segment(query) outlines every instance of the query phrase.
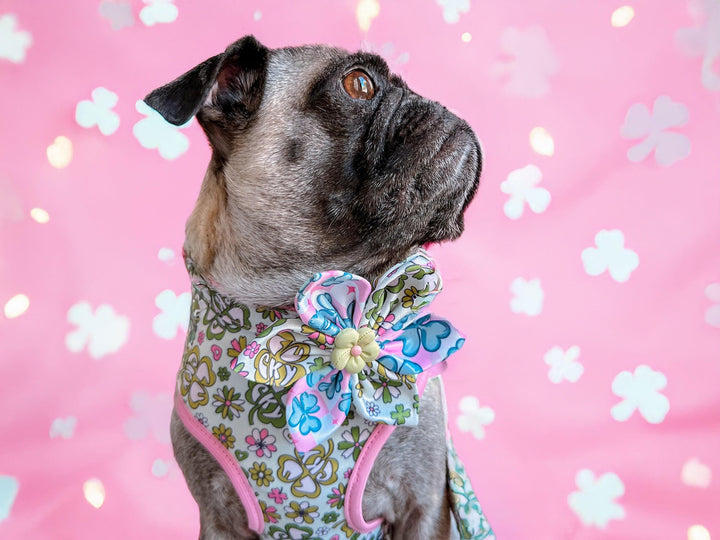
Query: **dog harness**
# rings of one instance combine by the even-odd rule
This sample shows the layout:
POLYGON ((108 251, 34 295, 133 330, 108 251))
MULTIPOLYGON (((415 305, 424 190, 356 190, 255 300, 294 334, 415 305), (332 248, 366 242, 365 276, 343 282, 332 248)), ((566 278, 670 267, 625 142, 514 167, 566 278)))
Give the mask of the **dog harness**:
MULTIPOLYGON (((464 337, 446 320, 423 311, 442 288, 441 278, 428 254, 422 249, 388 271, 373 283, 347 272, 332 271, 315 274, 296 295, 294 308, 268 308, 245 305, 222 295, 196 273, 190 256, 185 258, 192 285, 191 314, 182 365, 177 377, 176 412, 189 432, 215 457, 230 479, 246 511, 249 528, 265 537, 276 539, 377 539, 382 537, 382 519, 366 522, 362 514, 362 497, 372 464, 395 426, 417 426, 421 394, 429 377, 440 375, 447 357, 464 345, 464 337)), ((448 477, 457 539, 494 538, 448 436, 448 477)))

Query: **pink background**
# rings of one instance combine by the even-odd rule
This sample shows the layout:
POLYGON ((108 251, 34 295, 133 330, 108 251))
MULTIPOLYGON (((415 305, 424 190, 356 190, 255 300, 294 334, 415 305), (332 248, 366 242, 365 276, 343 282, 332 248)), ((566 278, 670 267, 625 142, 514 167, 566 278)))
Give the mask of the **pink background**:
MULTIPOLYGON (((172 388, 182 349, 183 296, 190 286, 179 256, 184 231, 210 152, 196 121, 183 131, 190 148, 172 161, 141 145, 132 130, 143 119, 134 102, 249 32, 271 47, 322 42, 357 50, 363 43, 381 51, 414 89, 466 117, 484 143, 485 163, 481 189, 467 216, 465 235, 458 242, 433 248, 447 285, 433 308, 470 335, 465 348, 453 358, 446 379, 452 431, 484 509, 499 539, 683 539, 696 523, 720 539, 720 480, 720 419, 720 83, 720 45, 702 36, 720 37, 720 3, 630 0, 636 16, 625 28, 613 28, 609 17, 622 2, 529 1, 384 0, 367 33, 358 28, 357 0, 247 1, 176 1, 176 20, 147 26, 139 16, 144 7, 172 13, 174 8, 121 0, 111 21, 98 1, 39 2, 0 0, 0 15, 15 14, 17 27, 0 21, 0 307, 20 292, 30 298, 30 309, 15 319, 0 314, 0 539, 196 538, 198 512, 173 461, 167 428, 172 388), (119 128, 109 135, 78 125, 75 108, 99 86, 116 93, 119 128), (557 383, 551 382, 548 351, 579 346, 579 355, 557 383), (51 167, 45 151, 60 134, 73 142, 73 159, 65 169, 51 167), (626 250, 607 256, 592 249, 599 231, 622 230, 626 250), (511 172, 535 164, 543 180, 523 191, 505 183, 511 172), (529 143, 529 132, 540 125, 554 138, 554 155, 539 155, 529 143), (107 494, 99 510, 84 500, 83 482, 99 478, 107 494), (657 152, 629 159, 627 152, 653 130, 657 152), (621 383, 642 364, 652 369, 656 386, 636 373, 635 386, 621 383), (92 312, 102 305, 112 306, 108 324, 92 326, 92 312), (29 216, 35 207, 48 211, 50 222, 41 225, 29 216), (86 301, 93 311, 67 319, 70 308, 86 301), (518 277, 530 282, 530 296, 510 287, 518 277), (613 410, 628 394, 641 409, 613 410), (662 110, 653 103, 665 95, 675 104, 662 110), (12 61, 5 43, 25 51, 12 61), (604 260, 622 280, 601 271, 604 260)), ((527 169, 513 178, 532 183, 527 169)))

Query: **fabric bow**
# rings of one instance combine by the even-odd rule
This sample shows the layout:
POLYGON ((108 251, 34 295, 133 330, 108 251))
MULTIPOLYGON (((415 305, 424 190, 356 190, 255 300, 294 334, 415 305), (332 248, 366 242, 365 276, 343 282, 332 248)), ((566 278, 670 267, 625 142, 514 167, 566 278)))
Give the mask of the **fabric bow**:
POLYGON ((295 381, 287 395, 286 416, 290 434, 298 450, 304 452, 323 442, 342 424, 353 405, 356 412, 371 421, 386 424, 412 426, 418 423, 419 395, 417 384, 417 376, 444 360, 463 345, 465 339, 446 319, 419 313, 442 289, 442 281, 428 254, 422 250, 395 266, 372 285, 363 278, 346 272, 332 271, 317 274, 296 294, 295 307, 303 324, 301 331, 323 350, 323 356, 307 359, 307 374, 295 381))

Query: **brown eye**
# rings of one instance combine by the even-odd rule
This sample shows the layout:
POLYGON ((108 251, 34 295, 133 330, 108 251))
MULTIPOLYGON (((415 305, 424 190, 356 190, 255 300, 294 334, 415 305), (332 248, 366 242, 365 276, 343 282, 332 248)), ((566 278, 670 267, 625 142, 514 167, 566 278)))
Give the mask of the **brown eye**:
POLYGON ((367 100, 371 99, 374 95, 374 88, 373 83, 369 76, 364 71, 358 70, 354 70, 345 76, 343 80, 343 86, 347 94, 354 99, 367 100))

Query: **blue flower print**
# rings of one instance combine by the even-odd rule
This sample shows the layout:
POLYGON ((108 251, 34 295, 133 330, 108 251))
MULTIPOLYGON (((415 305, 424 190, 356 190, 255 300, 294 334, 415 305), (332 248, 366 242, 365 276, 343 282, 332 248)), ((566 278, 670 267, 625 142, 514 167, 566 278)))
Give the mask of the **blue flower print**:
POLYGON ((448 351, 447 355, 449 356, 461 349, 465 342, 465 338, 460 338, 453 347, 451 347, 448 351))
MULTIPOLYGON (((332 297, 328 292, 317 295, 315 302, 320 308, 308 321, 308 325, 329 336, 335 336, 343 328, 351 326, 351 323, 348 317, 343 318, 334 305, 332 297)), ((352 313, 354 309, 354 301, 348 307, 348 313, 352 313)))
POLYGON ((365 404, 365 408, 367 413, 372 417, 374 417, 378 415, 380 411, 380 410, 379 406, 375 403, 370 401, 365 404))
POLYGON ((394 331, 402 330, 411 320, 417 317, 417 313, 411 312, 401 318, 392 325, 391 329, 394 331))
POLYGON ((443 339, 448 337, 451 334, 452 330, 449 324, 443 321, 435 320, 429 321, 431 315, 425 315, 406 328, 402 335, 398 336, 397 340, 402 341, 403 345, 402 351, 404 355, 411 357, 417 355, 421 347, 430 352, 434 352, 440 349, 443 339))
POLYGON ((321 426, 321 421, 315 416, 311 414, 318 412, 321 408, 317 405, 318 399, 313 395, 306 392, 293 399, 292 406, 292 411, 288 422, 290 426, 295 427, 299 426, 300 433, 307 436, 311 431, 316 432, 320 430, 321 426))
POLYGON ((420 374, 424 369, 416 363, 406 359, 399 359, 393 356, 386 355, 377 359, 378 363, 385 367, 387 369, 401 375, 415 375, 420 374))
POLYGON ((350 392, 343 394, 342 393, 341 398, 342 398, 338 406, 338 407, 343 413, 348 414, 352 400, 352 395, 350 392))
POLYGON ((343 375, 342 371, 338 371, 333 375, 331 375, 329 381, 320 383, 319 390, 326 393, 328 399, 332 400, 335 395, 335 393, 341 391, 341 383, 343 379, 343 375))

